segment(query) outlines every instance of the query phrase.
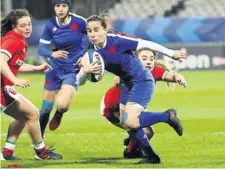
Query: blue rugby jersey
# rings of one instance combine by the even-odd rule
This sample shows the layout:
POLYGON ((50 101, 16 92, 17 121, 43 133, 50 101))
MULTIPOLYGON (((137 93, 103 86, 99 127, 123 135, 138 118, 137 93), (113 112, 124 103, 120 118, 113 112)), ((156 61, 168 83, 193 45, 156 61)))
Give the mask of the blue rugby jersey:
MULTIPOLYGON (((50 56, 50 63, 53 67, 58 66, 63 67, 67 67, 76 63, 81 56, 83 56, 84 52, 84 38, 86 38, 86 21, 83 17, 70 13, 70 20, 68 24, 64 25, 59 25, 57 17, 52 17, 54 18, 49 19, 46 25, 42 36, 40 40, 40 45, 43 44, 48 45, 52 44, 54 45, 56 49, 54 50, 64 50, 68 52, 69 52, 68 57, 67 59, 56 59, 50 56)), ((39 50, 39 55, 43 56, 48 57, 46 53, 41 50, 39 50)), ((51 55, 52 51, 50 54, 51 55)))
POLYGON ((127 35, 116 33, 108 33, 103 48, 97 48, 95 45, 94 47, 103 57, 105 64, 105 66, 106 70, 118 76, 125 82, 146 80, 149 79, 153 79, 152 74, 148 72, 140 62, 136 56, 134 56, 133 51, 135 51, 145 47, 157 52, 159 52, 171 57, 174 55, 174 51, 166 48, 160 45, 150 41, 148 41, 141 39, 132 37, 128 37, 127 35))

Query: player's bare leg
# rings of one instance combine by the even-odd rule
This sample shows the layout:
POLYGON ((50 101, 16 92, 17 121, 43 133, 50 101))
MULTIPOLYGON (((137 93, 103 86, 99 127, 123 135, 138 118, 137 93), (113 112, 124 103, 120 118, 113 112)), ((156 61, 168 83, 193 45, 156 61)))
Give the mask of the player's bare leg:
POLYGON ((52 119, 49 124, 49 129, 52 130, 56 130, 59 126, 61 123, 62 118, 64 113, 67 112, 72 101, 75 96, 76 92, 76 90, 73 86, 69 85, 63 85, 61 89, 59 91, 56 98, 56 105, 57 109, 55 113, 53 118, 52 119))
MULTIPOLYGON (((9 115, 16 119, 17 121, 11 124, 7 138, 10 138, 10 140, 17 140, 24 126, 24 123, 25 122, 27 129, 28 132, 32 140, 33 146, 35 150, 37 159, 62 159, 62 156, 53 152, 54 151, 46 150, 46 149, 45 145, 41 137, 40 127, 39 120, 39 113, 37 108, 27 99, 21 95, 20 95, 19 99, 10 106, 4 112, 9 115), (22 122, 23 124, 17 124, 22 122)), ((7 160, 16 160, 13 156, 14 151, 15 147, 15 141, 14 143, 7 140, 6 141, 6 145, 4 149, 3 150, 3 157, 7 160), (9 151, 5 154, 7 147, 11 150, 9 154, 9 151)))
POLYGON ((19 160, 21 159, 17 157, 12 153, 14 153, 15 145, 15 144, 17 141, 19 137, 19 136, 23 130, 25 126, 25 121, 23 120, 15 120, 9 125, 8 130, 5 146, 3 149, 3 153, 2 153, 4 157, 4 159, 9 160, 19 160))

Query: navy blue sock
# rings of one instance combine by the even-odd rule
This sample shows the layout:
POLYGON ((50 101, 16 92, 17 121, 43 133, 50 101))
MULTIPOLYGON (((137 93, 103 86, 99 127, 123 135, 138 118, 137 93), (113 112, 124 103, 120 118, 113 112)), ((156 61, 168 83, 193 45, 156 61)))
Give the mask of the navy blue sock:
POLYGON ((41 109, 40 112, 40 118, 39 119, 41 131, 41 135, 43 138, 45 130, 47 125, 49 121, 49 119, 50 113, 41 113, 41 109))
POLYGON ((149 156, 156 155, 156 154, 150 144, 147 136, 144 130, 145 129, 140 129, 136 130, 133 130, 128 132, 130 136, 134 138, 137 142, 137 143, 141 148, 145 155, 149 156))
POLYGON ((159 122, 165 122, 169 120, 169 113, 163 112, 156 113, 154 112, 155 113, 151 112, 142 112, 139 116, 140 128, 142 128, 147 127, 159 122))
POLYGON ((54 102, 51 103, 44 100, 43 99, 42 107, 40 111, 40 115, 39 119, 41 131, 41 135, 43 138, 45 130, 45 129, 49 121, 49 119, 50 113, 53 107, 54 103, 54 102))

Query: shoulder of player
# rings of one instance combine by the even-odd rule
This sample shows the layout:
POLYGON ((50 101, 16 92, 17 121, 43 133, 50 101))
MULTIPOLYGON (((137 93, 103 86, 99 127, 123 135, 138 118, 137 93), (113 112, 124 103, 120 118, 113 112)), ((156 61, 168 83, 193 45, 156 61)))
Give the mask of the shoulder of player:
POLYGON ((3 38, 1 40, 1 44, 8 43, 13 45, 13 46, 17 45, 15 46, 19 46, 23 44, 22 40, 18 40, 18 37, 14 36, 12 35, 14 34, 9 34, 7 35, 3 38))
POLYGON ((78 20, 82 22, 85 22, 86 24, 86 19, 83 17, 79 15, 73 13, 69 13, 72 18, 78 20))
POLYGON ((46 25, 48 26, 52 26, 56 24, 56 17, 55 16, 47 20, 46 25))
POLYGON ((166 71, 166 69, 162 67, 155 65, 152 71, 158 71, 162 70, 166 71))
POLYGON ((126 34, 117 32, 113 32, 109 31, 107 34, 107 36, 116 40, 120 40, 124 39, 129 40, 138 40, 138 38, 130 36, 126 34))

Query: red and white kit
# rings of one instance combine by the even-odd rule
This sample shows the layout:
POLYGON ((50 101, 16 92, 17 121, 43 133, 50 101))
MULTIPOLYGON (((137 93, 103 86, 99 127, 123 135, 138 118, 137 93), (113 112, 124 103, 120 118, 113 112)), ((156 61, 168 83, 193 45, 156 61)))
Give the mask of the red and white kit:
MULTIPOLYGON (((1 47, 0 52, 6 54, 9 58, 8 64, 10 69, 13 73, 16 77, 17 76, 19 68, 24 62, 26 58, 27 44, 26 40, 20 35, 14 31, 11 31, 9 32, 1 38, 1 47)), ((19 97, 19 95, 13 87, 13 83, 1 74, 1 89, 0 93, 1 99, 1 110, 3 111, 19 97)))

